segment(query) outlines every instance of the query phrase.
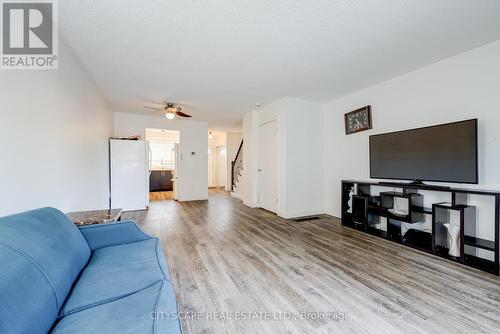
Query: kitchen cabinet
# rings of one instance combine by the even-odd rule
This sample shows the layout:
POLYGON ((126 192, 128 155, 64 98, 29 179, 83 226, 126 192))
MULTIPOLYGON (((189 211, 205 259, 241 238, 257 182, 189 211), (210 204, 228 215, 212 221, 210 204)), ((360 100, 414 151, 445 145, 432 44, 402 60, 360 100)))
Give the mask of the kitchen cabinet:
POLYGON ((163 191, 169 191, 173 190, 172 177, 173 179, 173 172, 170 170, 152 170, 150 176, 150 191, 152 192, 163 191))

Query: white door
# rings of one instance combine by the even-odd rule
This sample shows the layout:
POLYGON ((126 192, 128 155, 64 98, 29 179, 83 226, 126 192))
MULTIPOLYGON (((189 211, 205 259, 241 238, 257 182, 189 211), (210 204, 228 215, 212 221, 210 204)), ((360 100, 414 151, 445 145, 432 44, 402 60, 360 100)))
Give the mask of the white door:
POLYGON ((213 146, 209 146, 208 151, 208 187, 215 187, 215 179, 214 172, 215 174, 214 159, 214 148, 213 146))
POLYGON ((110 147, 111 190, 111 204, 112 208, 121 208, 125 211, 140 210, 145 210, 148 204, 149 184, 148 180, 149 168, 149 151, 146 142, 142 141, 120 140, 110 140, 110 147))
POLYGON ((224 146, 217 146, 215 152, 216 153, 215 160, 215 171, 216 187, 225 187, 226 185, 227 174, 226 171, 227 167, 226 166, 226 147, 224 146))
POLYGON ((180 154, 179 145, 177 142, 174 146, 173 152, 174 156, 174 163, 173 180, 172 178, 173 186, 173 198, 174 200, 178 200, 179 196, 179 181, 178 183, 180 171, 179 169, 180 159, 180 154))
POLYGON ((261 207, 272 212, 277 212, 277 121, 273 121, 268 123, 264 124, 259 127, 259 147, 260 151, 258 172, 259 178, 259 202, 261 207))

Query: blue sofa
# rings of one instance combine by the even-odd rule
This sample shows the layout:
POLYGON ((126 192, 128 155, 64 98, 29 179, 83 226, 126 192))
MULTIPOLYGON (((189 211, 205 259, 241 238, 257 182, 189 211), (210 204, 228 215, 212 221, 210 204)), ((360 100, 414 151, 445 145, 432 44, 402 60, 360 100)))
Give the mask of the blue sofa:
POLYGON ((0 334, 75 333, 182 333, 177 316, 177 305, 161 243, 158 239, 145 234, 135 223, 130 221, 77 228, 64 213, 52 208, 45 208, 0 218, 0 334))

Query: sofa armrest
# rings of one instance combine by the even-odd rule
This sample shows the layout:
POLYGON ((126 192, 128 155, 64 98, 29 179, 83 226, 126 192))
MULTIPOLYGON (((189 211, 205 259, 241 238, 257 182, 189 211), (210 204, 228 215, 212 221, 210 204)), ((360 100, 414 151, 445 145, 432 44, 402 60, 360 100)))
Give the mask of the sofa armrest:
POLYGON ((150 239, 154 237, 144 233, 134 221, 124 221, 120 222, 82 226, 78 228, 85 238, 92 252, 93 251, 100 248, 117 245, 132 243, 150 239))

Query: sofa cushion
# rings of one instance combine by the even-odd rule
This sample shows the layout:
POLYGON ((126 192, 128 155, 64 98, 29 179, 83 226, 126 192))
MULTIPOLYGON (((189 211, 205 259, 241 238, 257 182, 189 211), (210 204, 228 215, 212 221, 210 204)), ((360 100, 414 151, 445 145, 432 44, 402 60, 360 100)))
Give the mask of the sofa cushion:
POLYGON ((175 317, 157 316, 159 312, 174 314, 177 312, 177 308, 174 294, 171 287, 170 282, 163 280, 141 291, 117 300, 80 311, 67 316, 61 319, 54 328, 52 334, 80 334, 87 333, 91 334, 100 333, 113 334, 117 333, 124 334, 148 333, 167 334, 177 334, 181 333, 179 321, 175 317))
POLYGON ((79 230, 85 238, 92 252, 93 251, 102 248, 123 244, 127 244, 141 241, 151 239, 154 237, 143 232, 135 222, 131 221, 121 221, 119 222, 79 226, 79 230))
POLYGON ((15 249, 0 242, 0 333, 5 334, 28 334, 47 333, 56 319, 58 311, 55 293, 52 287, 46 277, 39 268, 30 258, 15 249))
POLYGON ((118 299, 144 289, 161 280, 170 280, 161 243, 157 237, 147 240, 129 244, 101 248, 93 252, 88 264, 79 277, 60 313, 61 317, 90 307, 118 299))
MULTIPOLYGON (((0 218, 0 242, 25 255, 43 274, 55 293, 57 309, 61 307, 74 282, 90 257, 90 250, 84 237, 66 215, 54 208, 45 208, 0 218)), ((21 274, 16 272, 16 277, 22 279, 21 274)), ((13 264, 13 260, 5 263, 13 264)), ((39 302, 35 299, 32 303, 39 302)))

